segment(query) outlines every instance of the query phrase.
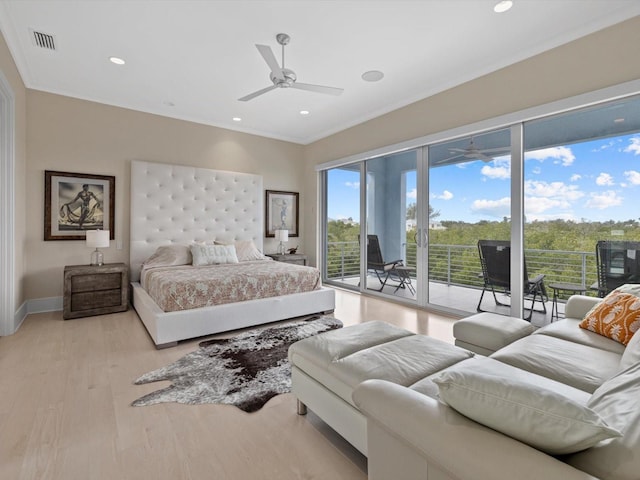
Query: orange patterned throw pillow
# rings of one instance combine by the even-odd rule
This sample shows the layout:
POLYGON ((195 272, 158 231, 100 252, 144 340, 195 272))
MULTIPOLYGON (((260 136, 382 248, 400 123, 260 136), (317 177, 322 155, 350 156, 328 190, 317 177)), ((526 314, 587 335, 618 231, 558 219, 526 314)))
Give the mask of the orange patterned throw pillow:
POLYGON ((588 312, 579 326, 586 329, 607 337, 626 345, 630 340, 634 334, 640 327, 640 299, 638 296, 616 290, 607 295, 602 301, 588 312))

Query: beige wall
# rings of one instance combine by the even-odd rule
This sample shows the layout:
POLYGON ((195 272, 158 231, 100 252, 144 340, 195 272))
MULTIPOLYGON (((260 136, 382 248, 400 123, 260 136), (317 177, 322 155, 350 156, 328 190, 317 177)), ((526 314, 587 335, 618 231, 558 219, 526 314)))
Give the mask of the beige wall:
MULTIPOLYGON (((25 294, 27 299, 61 296, 64 265, 88 263, 91 251, 80 241, 43 241, 44 229, 43 222, 44 170, 116 175, 115 237, 123 242, 124 248, 117 251, 115 241, 104 253, 106 262, 128 262, 130 177, 130 160, 143 160, 249 173, 262 175, 264 188, 301 192, 301 208, 311 200, 301 191, 303 170, 303 146, 241 133, 51 94, 29 90, 27 94, 27 125, 28 165, 26 182, 27 218, 26 251, 28 260, 25 275, 25 294)), ((276 241, 269 239, 264 242, 266 252, 276 251, 276 241)), ((301 217, 301 227, 304 228, 305 219, 301 217)))
POLYGON ((3 36, 0 33, 0 69, 12 88, 15 100, 15 232, 15 308, 19 307, 25 299, 24 273, 26 269, 25 251, 24 246, 26 235, 26 224, 25 179, 27 162, 26 157, 26 90, 3 36))
MULTIPOLYGON (((317 196, 315 165, 322 163, 484 120, 640 78, 640 64, 637 60, 640 42, 640 16, 469 82, 310 144, 305 149, 306 171, 303 190, 309 199, 317 196)), ((306 222, 304 234, 306 239, 305 250, 309 253, 315 253, 316 222, 306 222)), ((307 204, 305 216, 315 217, 315 205, 307 204)))

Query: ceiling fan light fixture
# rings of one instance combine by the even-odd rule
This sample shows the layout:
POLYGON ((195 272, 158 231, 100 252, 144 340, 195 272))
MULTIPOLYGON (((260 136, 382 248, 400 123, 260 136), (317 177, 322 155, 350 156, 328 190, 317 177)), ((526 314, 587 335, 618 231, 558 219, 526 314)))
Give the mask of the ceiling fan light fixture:
POLYGON ((370 71, 364 72, 361 77, 364 81, 371 82, 375 82, 379 81, 384 77, 384 73, 380 71, 376 70, 372 70, 370 71))
POLYGON ((512 8, 513 4, 513 0, 502 0, 495 4, 494 8, 494 12, 497 13, 503 13, 507 11, 512 8))
POLYGON ((231 119, 235 122, 240 122, 243 120, 239 117, 234 117, 231 119))
POLYGON ((300 115, 306 116, 310 114, 311 113, 307 110, 302 110, 298 113, 300 113, 300 115))
POLYGON ((111 62, 117 65, 123 65, 126 63, 125 60, 119 57, 112 56, 108 58, 111 62))

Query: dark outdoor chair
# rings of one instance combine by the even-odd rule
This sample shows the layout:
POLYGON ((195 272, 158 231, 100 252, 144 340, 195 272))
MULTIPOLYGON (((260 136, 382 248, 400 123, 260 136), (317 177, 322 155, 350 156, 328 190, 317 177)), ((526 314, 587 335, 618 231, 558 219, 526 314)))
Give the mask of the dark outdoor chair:
POLYGON ((383 290, 390 278, 393 279, 398 279, 398 274, 395 268, 403 265, 403 260, 396 260, 389 262, 384 261, 379 242, 378 236, 374 234, 369 234, 367 237, 367 268, 368 272, 374 272, 381 284, 379 291, 383 290))
MULTIPOLYGON (((502 306, 510 306, 499 301, 496 295, 496 291, 509 295, 511 287, 510 274, 510 242, 497 240, 478 240, 478 248, 484 284, 477 310, 482 312, 481 305, 485 291, 491 290, 496 304, 502 306)), ((549 299, 543 281, 545 275, 541 274, 529 279, 525 259, 524 266, 524 295, 531 298, 531 307, 528 315, 525 319, 530 321, 537 301, 541 302, 542 310, 534 310, 543 313, 547 313, 545 302, 549 299)))
POLYGON ((597 242, 596 247, 596 255, 598 282, 591 287, 598 290, 598 297, 603 297, 619 286, 629 283, 640 283, 640 242, 630 241, 614 241, 602 240, 597 242))

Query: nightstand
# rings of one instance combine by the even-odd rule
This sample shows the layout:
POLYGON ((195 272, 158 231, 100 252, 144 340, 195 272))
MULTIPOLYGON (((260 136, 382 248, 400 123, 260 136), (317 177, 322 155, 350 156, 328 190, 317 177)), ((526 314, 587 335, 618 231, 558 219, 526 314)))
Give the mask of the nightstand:
POLYGON ((276 261, 294 264, 302 265, 306 266, 307 262, 307 256, 304 254, 299 254, 266 254, 266 256, 270 257, 276 261))
POLYGON ((113 263, 99 266, 91 265, 82 265, 66 266, 64 270, 64 295, 63 318, 68 319, 127 311, 128 307, 129 296, 128 281, 128 266, 123 263, 113 263))

